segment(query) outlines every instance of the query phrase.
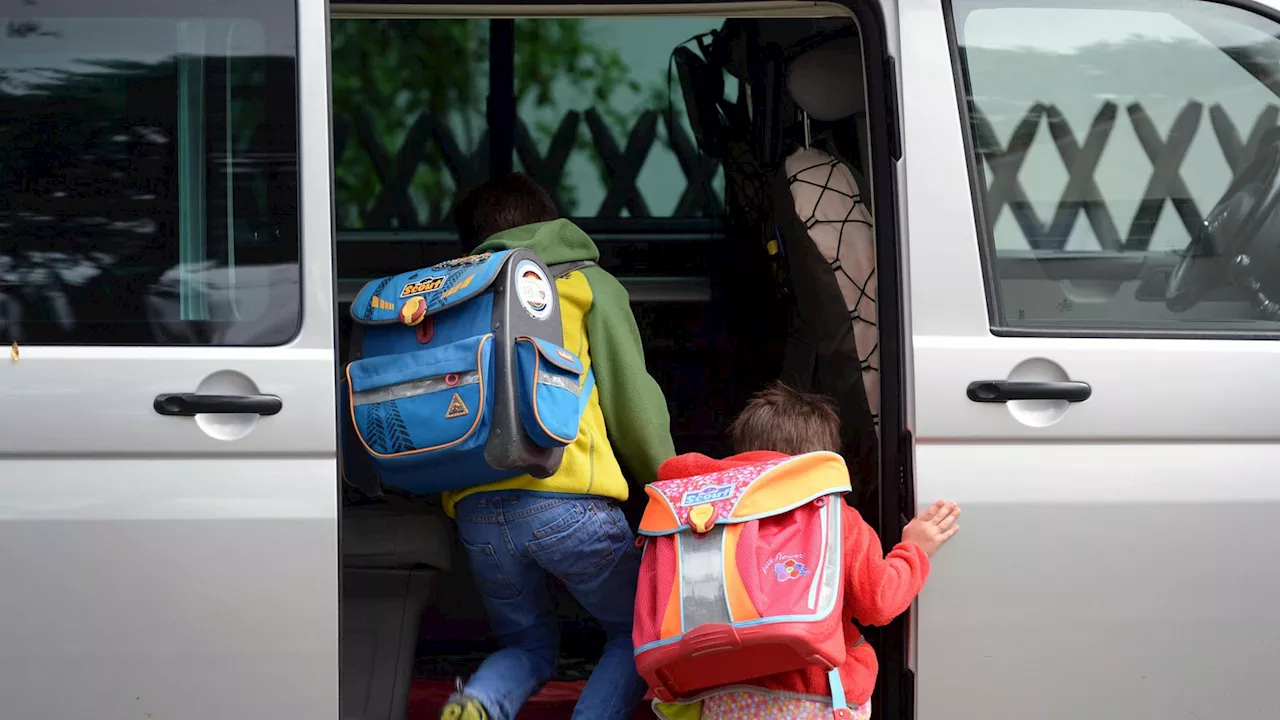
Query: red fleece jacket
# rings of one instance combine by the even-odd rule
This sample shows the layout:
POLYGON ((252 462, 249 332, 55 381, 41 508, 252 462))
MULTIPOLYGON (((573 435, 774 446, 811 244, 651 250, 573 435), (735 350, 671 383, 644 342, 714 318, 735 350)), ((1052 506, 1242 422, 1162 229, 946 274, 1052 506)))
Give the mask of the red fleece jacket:
MULTIPOLYGON (((854 622, 864 625, 884 625, 906 611, 923 586, 929 571, 929 559, 924 550, 914 543, 900 543, 885 557, 878 536, 856 511, 846 505, 842 519, 842 542, 846 583, 844 599, 845 637, 850 647, 846 660, 839 670, 846 697, 851 705, 862 705, 870 700, 879 666, 874 651, 866 642, 854 647, 861 635, 854 622)), ((677 456, 666 461, 659 467, 658 480, 666 480, 712 473, 740 466, 782 458, 782 454, 762 451, 745 453, 719 460, 695 453, 677 456)), ((831 694, 825 671, 814 667, 759 678, 748 683, 767 688, 823 696, 831 694)))

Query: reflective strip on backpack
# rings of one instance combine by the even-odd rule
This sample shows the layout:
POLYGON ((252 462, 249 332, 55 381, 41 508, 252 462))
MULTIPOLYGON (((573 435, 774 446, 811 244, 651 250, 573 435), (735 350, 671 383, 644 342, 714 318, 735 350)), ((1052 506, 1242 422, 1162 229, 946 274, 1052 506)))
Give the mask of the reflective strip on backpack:
POLYGON ((824 551, 826 555, 823 565, 823 577, 816 607, 819 615, 825 616, 834 609, 834 603, 839 594, 843 564, 842 549, 841 513, 839 508, 843 503, 839 497, 831 497, 824 507, 823 517, 827 519, 824 551))
POLYGON ((374 404, 432 393, 479 383, 480 375, 476 370, 469 372, 425 378, 373 389, 352 393, 352 405, 359 406, 374 404))
POLYGON ((551 374, 550 372, 540 369, 535 382, 556 387, 563 389, 576 395, 580 394, 581 387, 576 379, 551 374))
POLYGON ((699 537, 690 533, 681 533, 677 538, 681 576, 680 583, 683 631, 708 623, 727 623, 731 621, 724 582, 724 526, 716 524, 706 536, 699 537))
MULTIPOLYGON (((727 596, 725 572, 737 572, 737 568, 725 568, 725 526, 717 524, 703 537, 684 531, 675 537, 680 573, 680 590, 682 633, 707 623, 733 623, 727 596)), ((840 500, 836 498, 823 505, 819 514, 824 538, 819 566, 823 576, 810 587, 808 609, 819 616, 826 616, 833 610, 840 586, 842 561, 840 500)))

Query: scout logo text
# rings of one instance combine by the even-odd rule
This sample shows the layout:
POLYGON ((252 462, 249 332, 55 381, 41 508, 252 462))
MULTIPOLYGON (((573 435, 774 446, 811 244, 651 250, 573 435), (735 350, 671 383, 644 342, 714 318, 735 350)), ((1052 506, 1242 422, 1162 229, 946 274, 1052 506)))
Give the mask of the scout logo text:
POLYGON ((402 298, 435 291, 440 289, 444 283, 445 277, 434 277, 406 284, 400 294, 402 298))
POLYGON ((711 503, 727 499, 733 494, 733 485, 721 485, 719 486, 712 486, 688 491, 682 496, 680 506, 685 507, 706 503, 711 503))

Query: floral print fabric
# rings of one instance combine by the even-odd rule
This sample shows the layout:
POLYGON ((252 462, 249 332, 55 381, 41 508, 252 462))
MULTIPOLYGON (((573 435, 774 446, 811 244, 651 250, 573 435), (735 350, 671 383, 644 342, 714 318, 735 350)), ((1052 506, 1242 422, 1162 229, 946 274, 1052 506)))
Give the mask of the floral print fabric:
MULTIPOLYGON (((744 690, 735 690, 707 698, 703 702, 701 720, 832 720, 833 712, 830 703, 744 690)), ((852 720, 869 720, 871 716, 870 701, 866 704, 850 709, 852 720)))

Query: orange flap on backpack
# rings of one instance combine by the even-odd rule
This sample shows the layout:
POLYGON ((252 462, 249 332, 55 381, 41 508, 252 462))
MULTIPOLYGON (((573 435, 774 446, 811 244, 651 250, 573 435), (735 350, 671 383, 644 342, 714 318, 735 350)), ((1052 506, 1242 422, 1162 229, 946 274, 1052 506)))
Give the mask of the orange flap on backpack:
POLYGON ((645 487, 649 500, 638 531, 649 536, 667 535, 691 528, 690 511, 709 505, 713 508, 711 524, 731 524, 780 514, 823 495, 845 493, 851 489, 847 468, 840 455, 830 452, 816 452, 784 459, 740 467, 700 476, 656 482, 645 487))

